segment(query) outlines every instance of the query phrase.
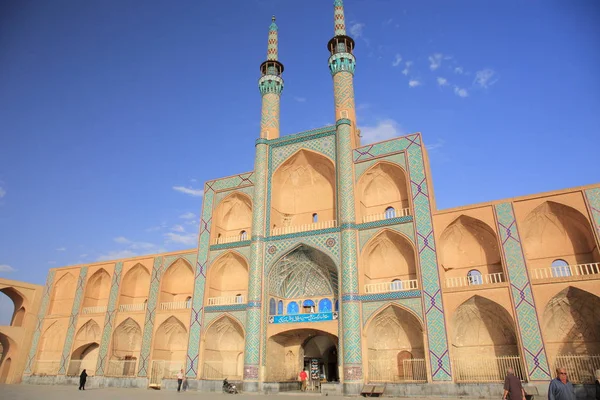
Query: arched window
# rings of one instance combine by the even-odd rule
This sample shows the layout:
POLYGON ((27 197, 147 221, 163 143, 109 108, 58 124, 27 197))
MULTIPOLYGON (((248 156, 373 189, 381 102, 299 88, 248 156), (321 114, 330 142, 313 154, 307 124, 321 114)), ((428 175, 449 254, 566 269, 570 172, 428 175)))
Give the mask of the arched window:
POLYGON ((551 265, 551 269, 552 277, 567 277, 572 275, 569 265, 565 260, 559 259, 557 259, 553 261, 551 265))
POLYGON ((395 218, 396 216, 396 212, 395 208, 391 207, 386 208, 385 211, 385 218, 387 219, 391 218, 395 218))
POLYGON ((303 313, 314 313, 315 311, 315 305, 314 301, 310 300, 305 300, 302 304, 303 309, 303 313))
POLYGON ((276 315, 276 300, 272 298, 271 298, 269 302, 269 315, 276 315))
POLYGON ((247 232, 244 230, 243 229, 240 233, 240 238, 242 241, 247 240, 247 232))
POLYGON ((293 301, 287 304, 287 314, 298 314, 299 312, 298 302, 293 301))
POLYGON ((470 285, 479 285, 483 284, 483 282, 482 273, 475 269, 470 271, 467 274, 467 278, 470 285))
POLYGON ((402 281, 399 279, 395 279, 393 280, 392 281, 390 286, 391 290, 392 291, 399 291, 403 289, 402 281))
POLYGON ((282 315, 283 313, 283 301, 281 300, 279 300, 278 304, 277 313, 278 315, 282 315))
POLYGON ((191 308, 192 297, 188 296, 185 301, 185 305, 187 309, 191 308))
POLYGON ((318 304, 318 310, 319 312, 323 312, 330 313, 332 310, 332 303, 330 299, 324 298, 326 299, 321 299, 318 304))
POLYGON ((316 213, 312 214, 312 221, 313 223, 317 223, 318 221, 318 215, 319 214, 316 213))
POLYGON ((237 293, 235 297, 236 297, 236 303, 240 304, 243 303, 243 297, 241 293, 237 293))

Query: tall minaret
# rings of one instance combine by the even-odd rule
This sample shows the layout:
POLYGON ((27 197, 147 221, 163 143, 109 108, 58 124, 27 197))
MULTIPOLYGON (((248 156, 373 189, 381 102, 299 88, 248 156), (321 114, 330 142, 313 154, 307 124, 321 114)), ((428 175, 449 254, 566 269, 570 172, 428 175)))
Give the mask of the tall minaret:
POLYGON ((359 146, 359 139, 356 124, 353 79, 355 67, 355 59, 353 55, 354 40, 346 35, 343 0, 334 0, 334 11, 335 35, 328 43, 330 53, 329 66, 334 82, 336 126, 337 212, 338 223, 340 227, 341 265, 341 319, 339 328, 343 345, 339 362, 343 367, 343 381, 345 389, 352 393, 359 393, 363 381, 362 364, 362 350, 360 320, 360 306, 358 284, 358 266, 357 235, 355 209, 353 149, 359 146))
POLYGON ((260 136, 256 141, 255 151, 253 208, 249 277, 247 314, 246 321, 246 334, 244 360, 244 392, 255 392, 259 390, 260 373, 261 337, 261 320, 263 309, 261 291, 265 249, 266 223, 266 212, 265 208, 267 192, 268 154, 269 140, 279 138, 279 121, 280 97, 283 87, 283 81, 281 77, 284 67, 278 60, 278 29, 273 16, 269 31, 267 60, 261 64, 260 68, 262 76, 259 80, 259 87, 262 97, 262 107, 260 136))
POLYGON ((261 130, 260 137, 266 139, 279 138, 280 97, 283 87, 283 79, 281 78, 284 68, 283 64, 278 61, 278 27, 275 22, 275 16, 273 16, 271 24, 269 28, 267 56, 267 60, 261 64, 260 68, 262 76, 259 80, 259 87, 262 97, 261 130))

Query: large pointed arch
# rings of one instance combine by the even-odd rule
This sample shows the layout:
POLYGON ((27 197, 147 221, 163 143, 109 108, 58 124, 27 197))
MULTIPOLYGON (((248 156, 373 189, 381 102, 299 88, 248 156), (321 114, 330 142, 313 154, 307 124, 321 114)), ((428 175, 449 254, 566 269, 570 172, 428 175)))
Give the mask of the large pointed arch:
POLYGON ((213 215, 211 229, 211 243, 225 243, 247 239, 243 238, 245 232, 246 238, 249 238, 252 224, 252 210, 253 206, 251 197, 242 192, 236 191, 227 196, 216 205, 213 215))
POLYGON ((154 336, 153 345, 153 360, 161 360, 173 362, 182 364, 178 368, 185 367, 185 360, 187 348, 188 332, 184 324, 179 319, 174 316, 169 316, 158 328, 154 336))
POLYGON ((110 358, 119 360, 130 359, 138 359, 140 354, 142 339, 142 332, 138 323, 131 318, 127 318, 117 326, 113 333, 112 338, 110 358))
POLYGON ((119 299, 119 305, 142 304, 146 302, 148 297, 150 282, 150 273, 142 264, 138 263, 127 271, 124 276, 121 283, 119 299))
POLYGON ((69 271, 59 278, 54 286, 48 311, 48 315, 68 315, 70 314, 76 288, 76 278, 69 271))
POLYGON ((550 267, 554 259, 564 259, 570 265, 596 262, 600 262, 600 257, 595 242, 590 222, 582 213, 571 207, 557 202, 547 201, 538 206, 528 214, 522 224, 522 233, 525 256, 537 267, 550 267))
POLYGON ((83 303, 83 308, 90 307, 107 306, 111 285, 111 280, 110 276, 106 270, 101 268, 93 274, 87 281, 83 303))
POLYGON ((203 379, 222 379, 228 377, 231 379, 242 379, 245 342, 245 336, 243 328, 239 322, 226 314, 213 322, 206 331, 204 345, 204 364, 202 374, 203 379))
POLYGON ((165 303, 186 302, 186 300, 191 299, 193 295, 194 281, 194 275, 193 268, 187 260, 181 257, 179 257, 168 267, 162 276, 161 281, 161 286, 159 296, 159 303, 165 303))
POLYGON ((576 287, 569 286, 552 297, 545 307, 542 320, 542 331, 546 344, 548 352, 554 356, 568 354, 600 354, 600 297, 576 287))
POLYGON ((359 265, 359 280, 361 292, 375 293, 411 289, 417 289, 417 262, 414 245, 406 236, 394 230, 384 229, 368 241, 362 250, 359 265))
POLYGON ((279 228, 336 220, 335 191, 335 170, 334 163, 326 157, 316 152, 305 149, 301 149, 292 155, 276 169, 272 176, 271 183, 271 207, 270 222, 271 228, 279 228))
POLYGON ((425 366, 425 354, 423 326, 418 317, 410 310, 396 304, 390 304, 382 309, 373 316, 367 324, 365 330, 366 340, 368 380, 374 382, 417 381, 426 381, 427 377, 425 366))
POLYGON ((439 249, 440 253, 440 264, 448 287, 459 286, 470 283, 480 284, 485 283, 496 283, 505 281, 503 274, 502 263, 497 236, 490 226, 478 219, 464 215, 460 215, 441 233, 439 249), (475 282, 468 279, 469 271, 477 270, 484 278, 475 282))
POLYGON ((208 298, 225 298, 234 297, 241 295, 243 302, 247 297, 249 273, 249 265, 247 259, 237 251, 230 250, 222 254, 212 262, 209 268, 206 285, 208 289, 207 294, 208 298))
POLYGON ((388 212, 387 217, 400 216, 407 214, 406 210, 410 209, 409 195, 406 172, 399 165, 383 161, 376 163, 363 173, 358 182, 357 187, 357 192, 358 214, 360 222, 372 215, 378 215, 385 216, 387 210, 393 209, 393 213, 388 212))

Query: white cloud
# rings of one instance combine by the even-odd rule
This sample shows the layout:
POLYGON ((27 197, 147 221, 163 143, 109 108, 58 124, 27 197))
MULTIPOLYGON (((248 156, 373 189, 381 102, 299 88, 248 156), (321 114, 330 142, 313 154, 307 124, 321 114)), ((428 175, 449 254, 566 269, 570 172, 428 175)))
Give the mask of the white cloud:
POLYGON ((305 97, 301 97, 295 96, 293 97, 296 102, 298 102, 302 103, 306 102, 306 98, 305 97))
POLYGON ((197 234, 193 233, 187 234, 181 234, 170 232, 165 234, 165 235, 167 242, 176 243, 178 243, 191 246, 196 244, 197 240, 197 234))
POLYGON ((128 239, 124 237, 120 236, 113 239, 116 243, 124 244, 128 244, 132 242, 128 239))
POLYGON ((185 228, 181 225, 177 224, 172 227, 171 230, 177 232, 185 232, 185 228))
POLYGON ((189 182, 196 183, 197 181, 197 179, 193 178, 189 180, 191 181, 189 182))
POLYGON ((61 248, 56 248, 56 251, 63 252, 67 250, 65 247, 59 247, 61 248))
POLYGON ((179 218, 186 219, 195 219, 197 215, 191 212, 187 212, 179 216, 179 218))
POLYGON ((203 196, 203 190, 199 189, 188 188, 181 186, 173 186, 172 188, 176 191, 187 194, 192 196, 201 197, 203 196))
POLYGON ((395 67, 399 66, 401 64, 402 60, 402 58, 400 54, 396 54, 395 57, 394 61, 392 62, 392 66, 395 67))
POLYGON ((430 68, 432 71, 438 69, 440 66, 442 62, 443 56, 441 53, 437 53, 428 57, 430 64, 430 68))
POLYGON ((447 79, 442 77, 437 77, 437 82, 439 86, 447 86, 449 84, 447 79))
POLYGON ((155 250, 159 247, 153 243, 138 241, 133 241, 121 236, 122 237, 117 237, 113 239, 116 243, 123 244, 127 245, 129 249, 134 250, 143 250, 150 251, 155 250))
POLYGON ((98 257, 95 261, 103 261, 119 259, 126 258, 134 257, 138 255, 137 253, 131 250, 127 249, 123 250, 111 251, 98 257))
POLYGON ((6 190, 2 187, 0 187, 0 198, 3 198, 6 194, 6 190))
POLYGON ((373 126, 365 126, 361 127, 361 143, 366 144, 373 143, 389 139, 400 136, 405 134, 397 122, 391 119, 386 119, 380 121, 377 125, 373 126))
POLYGON ((411 67, 413 63, 412 61, 409 61, 405 62, 405 67, 401 74, 408 75, 410 71, 410 67, 411 67))
POLYGON ((468 97, 468 93, 467 89, 463 88, 459 88, 458 86, 455 86, 454 89, 455 94, 458 96, 463 98, 468 97))
POLYGON ((5 264, 0 264, 0 272, 13 272, 17 270, 15 269, 9 265, 5 264))
POLYGON ((409 86, 409 87, 413 88, 421 85, 421 82, 419 80, 415 79, 411 79, 408 84, 409 86))
POLYGON ((88 254, 82 254, 78 257, 83 258, 84 258, 88 256, 88 254))
POLYGON ((349 31, 352 37, 358 38, 362 36, 363 34, 363 30, 365 26, 365 24, 363 23, 354 23, 350 26, 349 31))
POLYGON ((434 143, 430 145, 426 145, 426 149, 429 151, 434 151, 438 149, 443 147, 445 144, 445 140, 441 139, 436 139, 438 140, 434 143))
POLYGON ((154 232, 158 231, 167 227, 167 224, 165 223, 161 223, 160 225, 154 226, 146 229, 145 231, 148 232, 154 232))
POLYGON ((495 72, 491 69, 484 69, 477 72, 473 83, 483 88, 487 88, 497 82, 497 80, 495 77, 495 72))
POLYGON ((464 72, 464 71, 463 67, 462 67, 458 66, 460 67, 455 67, 454 69, 454 73, 459 74, 463 74, 464 72))

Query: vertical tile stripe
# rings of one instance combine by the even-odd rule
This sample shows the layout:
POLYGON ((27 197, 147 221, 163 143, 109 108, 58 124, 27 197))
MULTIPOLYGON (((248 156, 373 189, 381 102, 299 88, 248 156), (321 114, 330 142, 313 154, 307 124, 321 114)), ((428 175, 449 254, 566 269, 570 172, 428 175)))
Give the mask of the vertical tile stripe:
POLYGON ((60 375, 64 375, 70 358, 71 348, 74 334, 77 323, 81 302, 83 297, 88 267, 84 265, 80 270, 74 301, 70 317, 69 324, 63 350, 60 367, 58 374, 60 375))

